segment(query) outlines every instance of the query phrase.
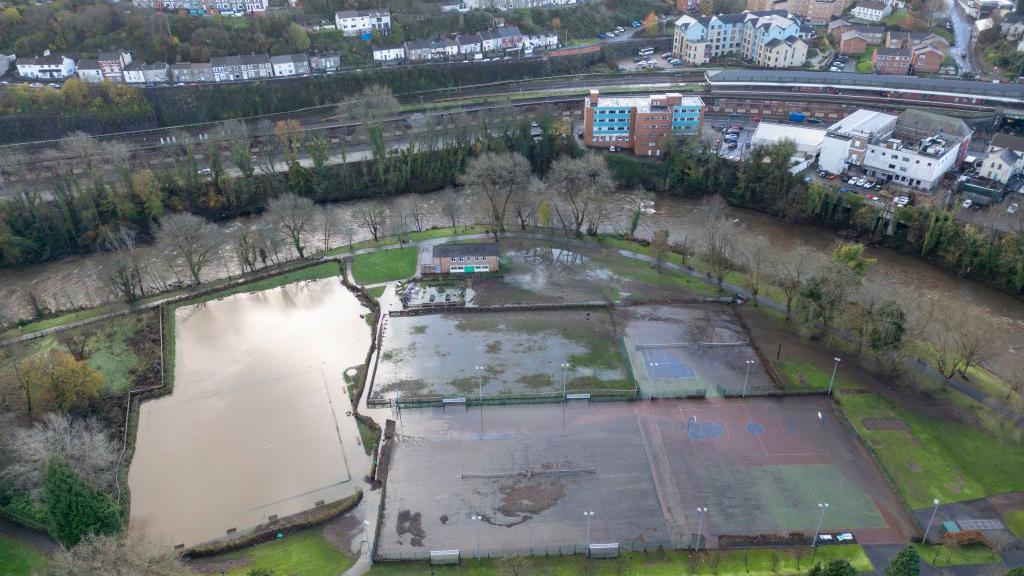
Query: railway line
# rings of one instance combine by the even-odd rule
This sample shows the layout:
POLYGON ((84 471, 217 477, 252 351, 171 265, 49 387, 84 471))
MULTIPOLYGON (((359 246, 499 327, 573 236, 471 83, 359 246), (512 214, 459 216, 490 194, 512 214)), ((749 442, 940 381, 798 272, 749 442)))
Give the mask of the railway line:
MULTIPOLYGON (((507 81, 402 94, 398 95, 406 110, 382 121, 394 138, 414 138, 413 118, 418 126, 445 126, 455 114, 472 118, 502 110, 538 110, 549 108, 559 112, 575 113, 584 91, 596 86, 606 93, 634 91, 645 88, 655 91, 683 90, 706 99, 710 112, 730 110, 729 103, 769 103, 797 110, 813 105, 834 108, 869 107, 895 111, 919 106, 969 117, 996 117, 1019 114, 1024 118, 1024 85, 992 85, 976 82, 881 77, 859 78, 865 75, 790 72, 772 74, 772 81, 761 71, 692 70, 634 74, 575 75, 526 81, 507 81), (487 97, 513 94, 515 100, 479 102, 487 97), (974 93, 957 93, 951 89, 975 88, 974 93), (555 90, 562 94, 544 95, 555 90), (841 83, 825 84, 832 79, 841 83)), ((239 137, 220 130, 221 121, 95 136, 100 141, 119 141, 129 149, 131 163, 141 166, 165 161, 172 149, 187 142, 200 148, 239 137)), ((274 137, 273 120, 296 117, 307 134, 323 133, 332 144, 366 146, 357 139, 362 122, 339 118, 334 104, 287 113, 240 119, 247 124, 251 148, 258 153, 259 143, 274 137)), ((23 174, 53 174, 71 158, 61 152, 58 140, 0 147, 21 150, 23 174)), ((104 158, 100 153, 93 161, 104 158)))

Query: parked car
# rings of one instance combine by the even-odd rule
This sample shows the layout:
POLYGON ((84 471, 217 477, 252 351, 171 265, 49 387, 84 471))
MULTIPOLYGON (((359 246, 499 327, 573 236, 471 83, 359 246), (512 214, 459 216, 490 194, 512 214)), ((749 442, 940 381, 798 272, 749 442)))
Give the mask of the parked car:
POLYGON ((1007 213, 1011 214, 1015 214, 1018 211, 1019 207, 1017 203, 1013 203, 1009 205, 1007 209, 1007 213))
POLYGON ((821 542, 825 542, 830 543, 834 541, 834 539, 832 535, 828 534, 819 534, 818 537, 818 541, 821 542))
POLYGON ((669 60, 672 58, 672 53, 670 52, 666 52, 661 54, 662 59, 669 60))
POLYGON ((970 199, 966 199, 962 202, 961 207, 965 209, 969 209, 973 204, 973 201, 970 199))
POLYGON ((632 20, 631 26, 634 28, 639 28, 641 25, 640 21, 636 20, 634 20, 633 22, 632 20))
POLYGON ((853 542, 854 538, 853 534, 849 532, 839 534, 836 538, 838 542, 853 542))
POLYGON ((683 64, 683 60, 676 58, 674 58, 669 61, 673 66, 679 66, 683 64))

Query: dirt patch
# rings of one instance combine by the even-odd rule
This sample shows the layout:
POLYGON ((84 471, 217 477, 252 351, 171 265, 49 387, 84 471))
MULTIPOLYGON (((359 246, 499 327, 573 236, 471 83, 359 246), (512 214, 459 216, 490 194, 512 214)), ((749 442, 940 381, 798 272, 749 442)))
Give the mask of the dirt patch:
POLYGON ((510 523, 499 522, 495 519, 487 518, 488 523, 509 527, 516 526, 551 508, 566 492, 565 487, 560 479, 541 481, 532 479, 515 481, 510 484, 505 484, 499 487, 502 498, 501 504, 496 511, 506 518, 513 518, 517 520, 510 523))
POLYGON ((551 375, 544 373, 540 373, 536 374, 525 375, 519 378, 517 382, 524 385, 532 390, 537 389, 550 388, 554 383, 551 375))
POLYGON ((896 418, 865 418, 860 421, 867 430, 876 431, 898 431, 909 432, 910 428, 902 419, 896 418))
POLYGON ((362 531, 363 527, 361 521, 352 513, 347 513, 336 518, 325 524, 322 530, 322 536, 337 549, 344 554, 351 554, 353 549, 352 544, 356 538, 362 538, 362 531))
POLYGON ((396 531, 400 538, 406 534, 411 534, 410 545, 417 547, 423 547, 423 540, 426 536, 426 532, 422 527, 422 518, 420 512, 412 513, 408 510, 403 510, 399 512, 397 520, 396 531))
POLYGON ((190 572, 198 574, 223 574, 228 571, 244 567, 248 565, 252 562, 252 558, 242 557, 244 558, 226 559, 207 559, 190 561, 186 564, 190 572))

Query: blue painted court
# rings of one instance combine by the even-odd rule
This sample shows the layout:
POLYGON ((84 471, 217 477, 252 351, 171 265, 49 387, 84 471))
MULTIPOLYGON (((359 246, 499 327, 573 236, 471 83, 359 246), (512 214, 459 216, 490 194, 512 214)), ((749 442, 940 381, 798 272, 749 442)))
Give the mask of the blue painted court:
POLYGON ((678 357, 678 351, 671 348, 645 348, 640 350, 650 380, 694 379, 696 375, 682 359, 678 357))

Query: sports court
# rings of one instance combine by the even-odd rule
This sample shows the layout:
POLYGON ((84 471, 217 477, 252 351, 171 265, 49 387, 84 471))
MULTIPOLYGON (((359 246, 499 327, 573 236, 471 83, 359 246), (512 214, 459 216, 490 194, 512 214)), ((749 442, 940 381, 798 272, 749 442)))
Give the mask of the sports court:
POLYGON ((431 550, 459 548, 471 556, 478 532, 482 552, 554 553, 583 545, 586 527, 583 511, 591 511, 591 542, 616 542, 634 549, 685 546, 693 543, 699 520, 697 507, 708 507, 703 533, 713 547, 720 535, 784 534, 798 530, 812 536, 822 502, 830 504, 821 525, 828 531, 850 530, 864 543, 904 542, 914 529, 879 470, 836 416, 825 398, 808 397, 649 401, 526 406, 493 406, 403 410, 391 463, 378 554, 391 559, 423 557, 431 550))
POLYGON ((633 373, 643 398, 675 398, 695 395, 720 396, 729 394, 741 395, 745 387, 749 396, 776 389, 766 372, 757 365, 757 354, 744 326, 728 307, 715 305, 695 306, 640 306, 621 309, 617 312, 624 327, 624 343, 633 373))

